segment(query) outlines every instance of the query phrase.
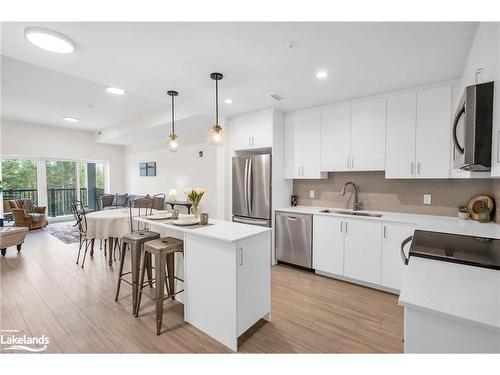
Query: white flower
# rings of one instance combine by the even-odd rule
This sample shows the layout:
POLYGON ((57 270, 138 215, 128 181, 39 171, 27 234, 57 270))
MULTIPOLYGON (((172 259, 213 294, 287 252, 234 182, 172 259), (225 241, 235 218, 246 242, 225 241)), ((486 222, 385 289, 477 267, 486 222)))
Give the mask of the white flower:
POLYGON ((198 194, 204 193, 204 189, 200 187, 197 187, 193 190, 198 194))

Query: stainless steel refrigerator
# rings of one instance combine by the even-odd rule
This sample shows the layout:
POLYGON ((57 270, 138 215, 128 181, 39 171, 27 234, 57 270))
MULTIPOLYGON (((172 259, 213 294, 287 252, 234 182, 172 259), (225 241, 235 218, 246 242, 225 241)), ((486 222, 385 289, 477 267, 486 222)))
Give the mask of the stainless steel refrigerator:
POLYGON ((238 156, 232 158, 233 221, 249 224, 265 226, 271 227, 271 155, 267 154, 260 155, 238 156))

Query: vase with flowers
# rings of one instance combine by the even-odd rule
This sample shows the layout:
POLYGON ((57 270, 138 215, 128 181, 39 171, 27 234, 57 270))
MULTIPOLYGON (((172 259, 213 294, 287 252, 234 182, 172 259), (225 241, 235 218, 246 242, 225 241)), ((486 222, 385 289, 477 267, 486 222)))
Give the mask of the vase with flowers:
POLYGON ((186 193, 189 200, 192 204, 190 211, 191 214, 195 216, 197 220, 200 216, 200 211, 199 204, 204 194, 204 189, 198 187, 196 188, 191 188, 186 190, 186 193))

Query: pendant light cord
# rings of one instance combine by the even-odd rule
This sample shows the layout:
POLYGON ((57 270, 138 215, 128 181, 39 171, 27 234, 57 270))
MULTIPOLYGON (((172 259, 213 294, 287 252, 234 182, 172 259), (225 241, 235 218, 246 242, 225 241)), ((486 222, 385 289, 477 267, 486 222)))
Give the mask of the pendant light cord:
POLYGON ((171 96, 172 106, 172 111, 171 109, 172 115, 172 134, 175 134, 174 117, 174 95, 171 96))
POLYGON ((218 123, 218 79, 214 80, 216 81, 216 125, 220 125, 218 123))

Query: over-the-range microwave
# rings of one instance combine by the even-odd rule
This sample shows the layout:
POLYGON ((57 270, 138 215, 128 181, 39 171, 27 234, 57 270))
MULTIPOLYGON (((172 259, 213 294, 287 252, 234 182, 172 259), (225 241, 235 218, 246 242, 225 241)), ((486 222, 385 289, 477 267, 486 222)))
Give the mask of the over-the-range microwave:
POLYGON ((466 87, 455 114, 452 132, 454 146, 453 151, 453 167, 469 171, 489 171, 491 167, 492 137, 494 81, 466 87))

